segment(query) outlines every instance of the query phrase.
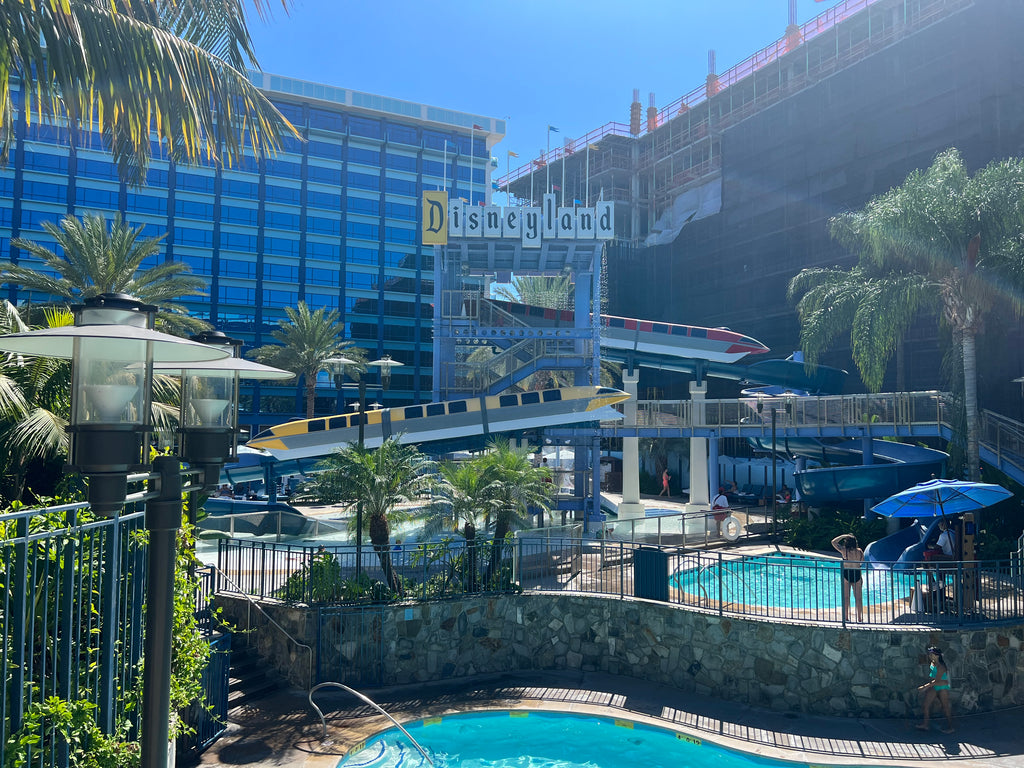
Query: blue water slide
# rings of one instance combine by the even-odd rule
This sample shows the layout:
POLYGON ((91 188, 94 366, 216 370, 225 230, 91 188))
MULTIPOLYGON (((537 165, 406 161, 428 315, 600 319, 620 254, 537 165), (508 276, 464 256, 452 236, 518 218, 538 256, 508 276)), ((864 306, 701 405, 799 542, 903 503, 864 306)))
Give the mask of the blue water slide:
POLYGON ((863 441, 857 438, 827 440, 805 439, 787 441, 786 448, 789 452, 844 466, 835 466, 802 470, 794 473, 794 480, 804 501, 813 505, 835 503, 859 499, 882 499, 933 477, 942 477, 948 453, 919 446, 881 440, 871 440, 872 464, 864 464, 863 441))
POLYGON ((869 544, 864 551, 864 559, 874 568, 891 568, 896 570, 919 567, 925 560, 924 553, 928 541, 937 538, 937 526, 940 518, 933 518, 922 522, 917 520, 910 526, 869 544))

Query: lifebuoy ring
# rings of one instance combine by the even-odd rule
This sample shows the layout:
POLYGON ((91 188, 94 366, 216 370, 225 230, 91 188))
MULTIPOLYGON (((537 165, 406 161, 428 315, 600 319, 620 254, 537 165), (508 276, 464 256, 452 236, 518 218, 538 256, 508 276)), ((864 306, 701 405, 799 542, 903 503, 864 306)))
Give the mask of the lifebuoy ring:
POLYGON ((730 542, 736 541, 739 537, 742 531, 742 525, 737 517, 730 515, 723 520, 721 524, 721 530, 723 538, 730 542))

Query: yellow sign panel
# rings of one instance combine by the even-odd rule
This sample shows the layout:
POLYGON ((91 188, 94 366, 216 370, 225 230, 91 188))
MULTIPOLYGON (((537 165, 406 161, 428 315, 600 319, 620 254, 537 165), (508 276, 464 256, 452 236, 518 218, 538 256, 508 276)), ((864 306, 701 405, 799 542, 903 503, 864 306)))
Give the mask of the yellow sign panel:
POLYGON ((423 191, 423 199, 421 232, 423 245, 447 245, 448 233, 448 223, 447 219, 448 199, 447 191, 423 191))

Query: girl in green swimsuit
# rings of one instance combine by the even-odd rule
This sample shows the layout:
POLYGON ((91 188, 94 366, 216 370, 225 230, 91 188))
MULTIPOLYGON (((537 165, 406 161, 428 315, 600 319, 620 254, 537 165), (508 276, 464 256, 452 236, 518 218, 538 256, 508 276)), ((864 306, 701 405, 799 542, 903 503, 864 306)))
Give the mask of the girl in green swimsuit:
POLYGON ((950 733, 954 731, 949 694, 950 689, 949 672, 939 648, 932 645, 927 651, 930 663, 929 674, 929 681, 917 689, 925 692, 923 707, 923 720, 916 727, 921 730, 929 730, 929 718, 934 702, 938 700, 946 717, 947 727, 943 729, 943 733, 950 733))

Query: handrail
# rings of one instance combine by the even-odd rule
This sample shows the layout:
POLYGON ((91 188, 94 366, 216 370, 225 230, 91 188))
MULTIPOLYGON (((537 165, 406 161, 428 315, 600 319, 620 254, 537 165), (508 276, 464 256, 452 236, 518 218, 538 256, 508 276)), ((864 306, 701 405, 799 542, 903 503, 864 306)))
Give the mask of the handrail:
POLYGON ((222 570, 216 565, 211 565, 211 567, 233 587, 235 592, 231 594, 239 594, 250 604, 254 607, 274 626, 289 640, 298 647, 306 649, 309 655, 309 673, 307 690, 313 691, 313 659, 314 653, 312 647, 300 642, 295 638, 267 613, 260 604, 249 595, 232 579, 222 570))
POLYGON ((310 690, 308 698, 310 704, 317 712, 321 720, 323 730, 322 741, 326 741, 327 731, 326 720, 322 712, 313 700, 313 693, 323 687, 332 686, 340 687, 371 706, 394 723, 412 743, 420 753, 430 764, 434 765, 433 760, 427 753, 399 722, 382 708, 362 693, 344 684, 338 682, 328 681, 317 685, 310 690))

